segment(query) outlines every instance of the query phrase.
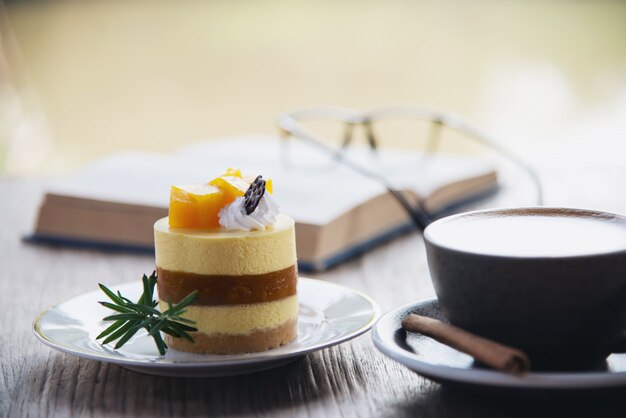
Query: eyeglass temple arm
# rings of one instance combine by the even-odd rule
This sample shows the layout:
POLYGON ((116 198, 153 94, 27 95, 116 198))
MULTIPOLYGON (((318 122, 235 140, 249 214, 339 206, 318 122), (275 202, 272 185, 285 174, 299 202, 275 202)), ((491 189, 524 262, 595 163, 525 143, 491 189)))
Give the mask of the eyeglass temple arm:
POLYGON ((448 116, 440 121, 448 127, 464 133, 477 142, 491 149, 502 156, 507 159, 521 169, 528 175, 536 190, 537 195, 536 197, 537 205, 540 206, 544 205, 544 191, 538 173, 524 160, 488 137, 462 120, 448 116))
MULTIPOLYGON (((409 215, 414 225, 422 232, 431 221, 430 217, 418 202, 416 205, 411 205, 402 193, 392 187, 384 177, 363 168, 357 164, 352 163, 349 159, 342 159, 341 161, 345 166, 362 175, 383 184, 386 189, 398 202, 409 215)), ((303 130, 298 130, 298 138, 315 147, 319 150, 334 158, 337 154, 335 150, 329 146, 317 140, 303 130)), ((283 138, 293 137, 293 133, 289 129, 279 124, 280 133, 283 138)))
POLYGON ((416 228, 422 231, 426 228, 431 221, 430 217, 421 207, 421 205, 414 206, 410 204, 403 194, 399 191, 389 187, 387 187, 388 192, 392 195, 409 215, 412 221, 416 228))

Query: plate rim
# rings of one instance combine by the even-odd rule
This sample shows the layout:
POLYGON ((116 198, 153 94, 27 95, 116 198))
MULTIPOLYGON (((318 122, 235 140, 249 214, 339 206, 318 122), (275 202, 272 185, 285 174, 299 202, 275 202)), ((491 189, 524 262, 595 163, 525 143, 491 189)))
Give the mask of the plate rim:
MULTIPOLYGON (((208 361, 196 361, 172 360, 164 361, 161 356, 150 359, 132 359, 120 357, 113 354, 102 353, 78 348, 74 348, 59 344, 44 334, 41 329, 41 320, 54 308, 90 293, 97 293, 97 290, 90 291, 81 293, 66 299, 45 309, 36 316, 32 323, 32 330, 36 338, 44 344, 58 351, 79 357, 109 363, 138 367, 167 369, 172 368, 225 368, 267 362, 294 357, 303 356, 312 352, 337 345, 355 338, 365 333, 371 329, 381 316, 381 311, 377 302, 365 293, 347 286, 318 279, 303 277, 298 277, 298 281, 318 285, 337 287, 363 298, 371 306, 372 315, 369 320, 356 330, 343 336, 331 339, 296 350, 274 355, 267 355, 271 350, 255 353, 246 353, 241 355, 247 357, 236 359, 231 358, 219 361, 212 360, 208 361)), ((135 285, 140 285, 135 281, 116 284, 117 287, 135 285)))
POLYGON ((599 389, 619 387, 626 385, 626 371, 620 372, 530 372, 523 376, 516 376, 492 370, 485 370, 471 369, 426 363, 413 354, 393 343, 388 343, 389 337, 380 329, 387 323, 395 322, 394 319, 408 313, 410 310, 438 303, 437 297, 403 305, 384 313, 373 327, 371 334, 374 345, 384 355, 412 370, 432 380, 478 386, 516 389, 535 389, 539 390, 548 389, 566 390, 581 389, 599 389))

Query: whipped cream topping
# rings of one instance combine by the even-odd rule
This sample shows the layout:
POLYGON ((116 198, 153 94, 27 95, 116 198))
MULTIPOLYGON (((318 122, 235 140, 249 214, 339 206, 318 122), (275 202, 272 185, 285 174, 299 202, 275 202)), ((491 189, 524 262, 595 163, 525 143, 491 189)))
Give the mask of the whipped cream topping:
POLYGON ((231 230, 243 230, 247 231, 254 230, 262 230, 275 224, 279 213, 279 206, 269 192, 265 192, 258 205, 254 211, 249 215, 247 215, 244 207, 244 197, 237 197, 232 203, 222 208, 219 212, 219 223, 223 228, 231 230))

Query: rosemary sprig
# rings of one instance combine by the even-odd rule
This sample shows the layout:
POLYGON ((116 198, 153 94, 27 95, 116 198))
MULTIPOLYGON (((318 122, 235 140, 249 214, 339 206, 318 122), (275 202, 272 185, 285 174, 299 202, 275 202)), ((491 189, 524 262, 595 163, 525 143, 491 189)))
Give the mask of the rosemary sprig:
POLYGON ((175 305, 168 301, 168 309, 162 312, 157 309, 158 301, 153 299, 154 289, 157 282, 156 270, 149 277, 144 274, 142 278, 143 292, 136 304, 124 296, 119 292, 115 293, 103 284, 99 284, 100 289, 114 302, 98 302, 102 305, 119 313, 102 318, 106 321, 115 321, 110 326, 97 336, 96 340, 104 338, 103 345, 118 340, 114 348, 119 349, 142 328, 146 329, 155 342, 160 354, 164 355, 168 348, 161 336, 160 332, 179 338, 185 338, 193 343, 193 337, 187 332, 198 331, 192 326, 195 322, 182 317, 187 307, 197 299, 197 291, 193 292, 175 305))

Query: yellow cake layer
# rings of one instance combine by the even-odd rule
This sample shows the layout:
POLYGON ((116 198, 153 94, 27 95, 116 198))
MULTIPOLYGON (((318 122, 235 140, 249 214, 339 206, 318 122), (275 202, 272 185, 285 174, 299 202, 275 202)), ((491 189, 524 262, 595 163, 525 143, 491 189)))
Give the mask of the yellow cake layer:
MULTIPOLYGON (((196 322, 195 326, 199 332, 210 334, 216 333, 227 334, 249 334, 255 331, 278 327, 286 322, 297 318, 298 306, 297 294, 277 301, 260 303, 238 305, 208 306, 193 305, 188 307, 184 317, 196 322)), ((159 301, 159 308, 162 312, 167 309, 167 302, 159 301)))
POLYGON ((241 275, 262 274, 284 269, 296 264, 295 231, 295 221, 286 215, 278 215, 276 225, 263 231, 232 231, 217 229, 211 230, 178 229, 170 228, 167 217, 156 222, 154 226, 156 257, 156 265, 165 270, 212 275, 241 275))

